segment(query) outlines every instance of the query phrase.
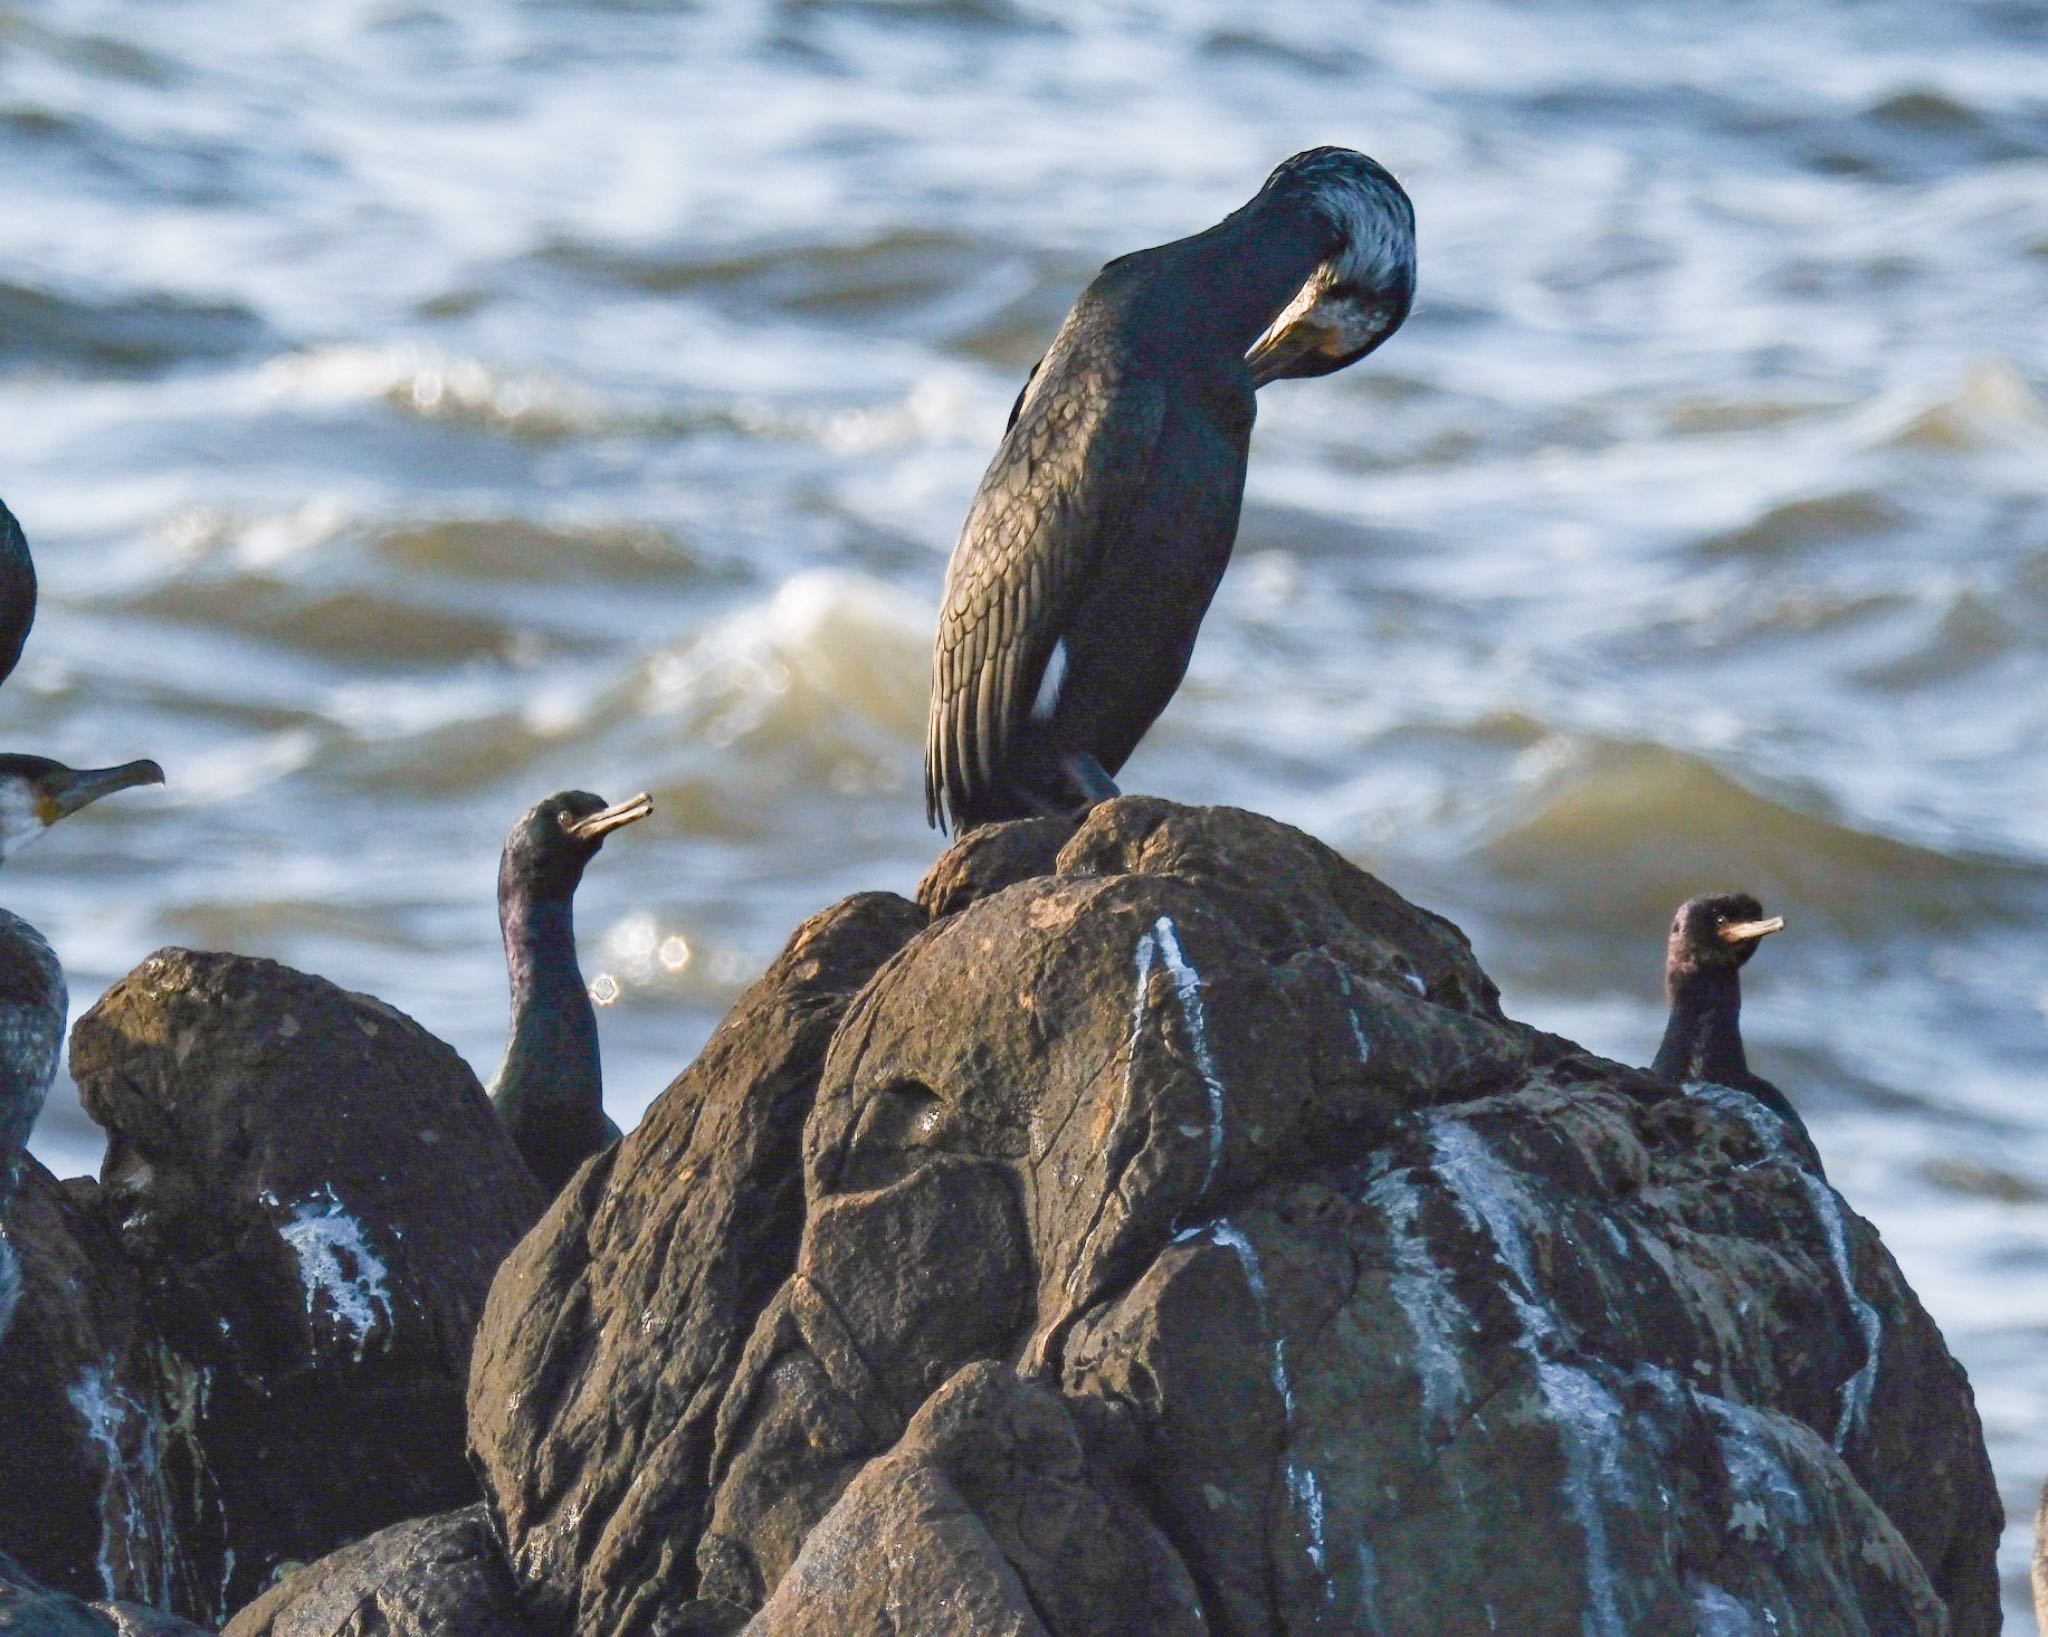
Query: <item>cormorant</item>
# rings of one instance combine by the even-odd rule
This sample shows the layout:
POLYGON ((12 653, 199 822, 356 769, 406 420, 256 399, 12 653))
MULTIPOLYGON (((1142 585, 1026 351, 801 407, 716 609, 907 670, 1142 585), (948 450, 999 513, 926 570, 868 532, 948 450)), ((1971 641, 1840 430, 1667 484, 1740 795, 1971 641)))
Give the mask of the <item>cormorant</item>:
POLYGON ((1784 917, 1765 918, 1759 901, 1746 893, 1699 896, 1682 903, 1674 916, 1667 945, 1665 985, 1671 1012, 1651 1072, 1682 1083, 1702 1082, 1743 1090, 1767 1106, 1785 1126, 1794 1146, 1819 1169, 1818 1155, 1802 1120, 1779 1088, 1749 1070, 1740 1033, 1740 968, 1752 958, 1763 937, 1784 929, 1784 917))
POLYGON ((4 680, 13 670, 33 622, 37 599, 37 583, 31 556, 23 531, 4 503, 0 501, 0 680, 4 680))
POLYGON ((927 819, 958 829, 1035 812, 1067 812, 1115 794, 1114 775, 1176 690, 1235 541, 1257 388, 1277 378, 1323 375, 1361 359, 1403 323, 1414 294, 1414 211, 1399 183, 1371 158, 1344 148, 1317 148, 1282 162, 1250 202, 1205 232, 1110 261, 1082 294, 1022 390, 951 555, 935 643, 925 766, 927 819))
POLYGON ((604 1114, 595 1015, 577 963, 573 926, 573 894, 607 834, 652 812, 651 798, 644 793, 610 807, 590 792, 570 791, 551 796, 530 809, 510 831, 500 859, 498 901, 511 993, 511 1029, 505 1056, 488 1092, 526 1165, 552 1196, 586 1159, 620 1136, 619 1128, 604 1114))
MULTIPOLYGON (((4 1219, 18 1180, 20 1158, 56 1073, 68 1014, 68 997, 61 965, 45 938, 26 921, 0 908, 0 1219, 4 1219)), ((4 860, 56 822, 111 791, 163 780, 160 767, 148 760, 102 769, 75 770, 41 757, 0 754, 0 860, 4 860)), ((0 1334, 5 1331, 19 1294, 19 1275, 12 1250, 0 1236, 0 1334)))

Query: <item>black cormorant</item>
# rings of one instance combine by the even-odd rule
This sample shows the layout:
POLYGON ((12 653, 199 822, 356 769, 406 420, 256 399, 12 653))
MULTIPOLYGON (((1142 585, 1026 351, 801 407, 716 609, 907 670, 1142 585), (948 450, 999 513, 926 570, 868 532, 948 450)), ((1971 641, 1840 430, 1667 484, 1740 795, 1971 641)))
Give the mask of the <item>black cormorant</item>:
POLYGON ((37 599, 37 582, 27 542, 17 521, 4 503, 0 503, 0 680, 4 680, 14 668, 34 619, 37 599))
POLYGON ((1698 896, 1681 905, 1674 916, 1667 945, 1665 984, 1671 1014, 1651 1071, 1681 1083, 1703 1082, 1744 1091, 1766 1105, 1783 1123, 1795 1146, 1819 1169, 1818 1157, 1803 1121, 1778 1087, 1749 1070, 1740 1032, 1740 968, 1752 958, 1763 937, 1784 929, 1783 917, 1765 918, 1759 901, 1745 893, 1698 896))
POLYGON ((511 1029, 505 1056, 489 1093, 512 1140, 536 1178, 552 1196, 584 1160, 618 1138, 621 1132, 603 1111, 600 1061, 594 1012, 578 966, 573 932, 573 897, 585 867, 609 833, 652 812, 651 798, 644 793, 610 807, 588 792, 572 791, 552 795, 529 810, 508 834, 499 868, 498 901, 511 993, 511 1029))
POLYGON ((1204 233, 1112 260, 1082 294, 1023 389, 951 554, 935 644, 925 767, 927 818, 958 829, 1035 812, 1069 812, 1115 793, 1112 778, 1176 690, 1236 535, 1257 388, 1277 378, 1326 374, 1362 358, 1403 323, 1414 291, 1414 212, 1400 184, 1371 158, 1344 148, 1318 148, 1284 161, 1250 202, 1204 233))
MULTIPOLYGON (((0 1219, 4 1217, 17 1183, 20 1159, 59 1064, 68 1010, 68 998, 62 968, 50 945, 31 924, 0 908, 0 1219)), ((153 761, 138 761, 103 769, 75 770, 41 757, 0 754, 0 860, 4 860, 54 823, 107 793, 140 784, 162 782, 162 771, 153 761)), ((12 1251, 0 1236, 0 1333, 5 1331, 19 1293, 19 1276, 12 1251)))

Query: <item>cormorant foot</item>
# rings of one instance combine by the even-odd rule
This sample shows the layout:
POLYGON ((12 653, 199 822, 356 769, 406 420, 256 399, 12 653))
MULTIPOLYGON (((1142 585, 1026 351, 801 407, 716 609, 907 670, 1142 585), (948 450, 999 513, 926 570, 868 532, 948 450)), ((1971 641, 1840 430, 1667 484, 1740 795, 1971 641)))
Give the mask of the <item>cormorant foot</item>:
POLYGON ((1093 756, 1082 750, 1063 756, 1061 764, 1083 802, 1082 812, 1100 802, 1117 797, 1121 792, 1114 781, 1093 756))

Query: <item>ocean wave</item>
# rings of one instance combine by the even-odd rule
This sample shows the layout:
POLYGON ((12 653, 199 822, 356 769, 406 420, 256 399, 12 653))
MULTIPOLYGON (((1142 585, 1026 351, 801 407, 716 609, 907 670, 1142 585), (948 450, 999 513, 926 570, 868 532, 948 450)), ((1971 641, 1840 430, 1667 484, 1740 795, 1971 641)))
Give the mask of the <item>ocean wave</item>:
POLYGON ((277 396, 304 402, 380 401, 409 416, 473 425, 536 441, 562 440, 599 429, 599 410, 589 395, 565 381, 539 374, 498 372, 478 359, 434 353, 414 345, 380 346, 350 343, 314 348, 267 361, 261 374, 266 387, 277 396))
POLYGON ((103 375, 148 375, 190 362, 212 362, 253 352, 271 343, 271 332, 256 312, 234 303, 197 301, 163 292, 94 296, 14 282, 0 282, 0 365, 103 375))
POLYGON ((1548 902, 1580 920, 1628 917, 1655 926, 1681 899, 1707 890, 1749 890, 1774 907, 1811 906, 1839 925, 1863 928, 1902 923, 1925 928, 1989 914, 2003 921, 2028 915, 2048 887, 2048 870, 1905 840, 1833 812, 1816 796, 1739 780, 1719 762, 1661 744, 1593 738, 1555 742, 1537 757, 1515 811, 1482 843, 1487 866, 1508 881, 1541 885, 1548 902))

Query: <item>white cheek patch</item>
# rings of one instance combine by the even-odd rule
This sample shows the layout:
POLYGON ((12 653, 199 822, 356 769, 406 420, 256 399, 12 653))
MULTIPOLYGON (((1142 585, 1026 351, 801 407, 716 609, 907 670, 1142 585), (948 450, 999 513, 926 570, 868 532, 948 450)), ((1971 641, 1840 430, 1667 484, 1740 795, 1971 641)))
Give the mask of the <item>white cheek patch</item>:
POLYGON ((41 835, 46 826, 37 809, 37 799, 33 790, 24 783, 11 780, 0 783, 0 861, 12 856, 28 843, 41 835))
POLYGON ((1031 709, 1031 720, 1036 721, 1049 720, 1055 712, 1067 669, 1067 654, 1064 638, 1056 642, 1046 664, 1031 709))

